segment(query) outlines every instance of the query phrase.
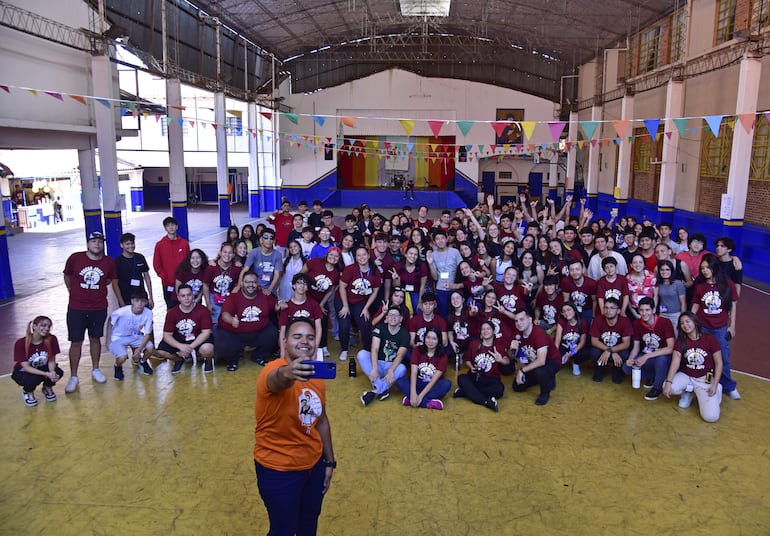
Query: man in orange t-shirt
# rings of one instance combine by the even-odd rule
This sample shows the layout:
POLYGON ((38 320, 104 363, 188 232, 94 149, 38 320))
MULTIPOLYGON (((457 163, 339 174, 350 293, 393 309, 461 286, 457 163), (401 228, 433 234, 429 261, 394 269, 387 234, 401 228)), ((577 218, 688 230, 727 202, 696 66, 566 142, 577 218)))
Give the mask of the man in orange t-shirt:
POLYGON ((316 534, 323 498, 329 487, 336 463, 333 450, 330 425, 324 409, 326 400, 325 386, 322 381, 311 379, 314 368, 310 365, 301 364, 303 360, 314 360, 316 356, 315 326, 306 318, 298 317, 288 323, 284 342, 285 356, 267 364, 258 378, 255 411, 256 420, 254 456, 258 488, 268 513, 270 524, 270 534, 316 534))

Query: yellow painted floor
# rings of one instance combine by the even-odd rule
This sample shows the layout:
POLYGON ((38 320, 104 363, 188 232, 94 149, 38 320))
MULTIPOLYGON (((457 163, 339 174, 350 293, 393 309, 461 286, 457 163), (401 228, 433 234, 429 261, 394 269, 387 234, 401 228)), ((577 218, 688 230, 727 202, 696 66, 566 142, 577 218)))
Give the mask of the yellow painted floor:
MULTIPOLYGON (((558 374, 558 386, 547 407, 534 406, 535 393, 512 394, 509 379, 498 414, 465 400, 449 399, 443 412, 402 408, 400 394, 363 409, 358 398, 367 385, 365 378, 348 379, 346 362, 328 388, 328 407, 339 465, 318 526, 320 535, 723 534, 770 534, 770 383, 743 375, 738 375, 743 401, 723 400, 721 421, 710 425, 699 418, 696 405, 684 411, 673 400, 643 401, 644 390, 591 381, 590 373, 575 378, 567 368, 558 374)), ((252 458, 254 385, 261 368, 247 361, 236 374, 218 367, 212 376, 187 366, 182 374, 172 377, 168 363, 156 364, 156 374, 149 378, 130 371, 123 383, 111 380, 112 359, 104 354, 102 368, 109 379, 103 386, 91 383, 88 358, 84 356, 79 393, 64 395, 64 382, 57 387, 58 401, 27 409, 22 402, 19 387, 8 377, 0 378, 0 476, 0 534, 107 535, 251 535, 267 533, 266 513, 256 490, 252 458)))

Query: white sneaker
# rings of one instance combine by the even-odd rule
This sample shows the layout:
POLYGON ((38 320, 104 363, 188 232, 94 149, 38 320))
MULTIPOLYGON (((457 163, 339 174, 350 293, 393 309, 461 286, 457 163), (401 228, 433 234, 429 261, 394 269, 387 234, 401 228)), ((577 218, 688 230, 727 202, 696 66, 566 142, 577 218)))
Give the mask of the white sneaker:
POLYGON ((575 363, 573 363, 572 366, 572 371, 573 375, 578 376, 582 375, 581 374, 581 370, 579 365, 575 363))
POLYGON ((104 383, 106 382, 106 378, 99 368, 97 368, 92 371, 92 379, 98 383, 104 383))
POLYGON ((681 396, 679 403, 678 402, 679 407, 685 409, 690 407, 694 398, 694 394, 690 392, 684 392, 681 396))
POLYGON ((71 393, 76 391, 78 387, 79 381, 78 377, 76 376, 71 376, 65 388, 65 392, 67 393, 71 393))
POLYGON ((323 355, 323 357, 328 357, 331 355, 327 347, 323 347, 321 348, 323 355))
POLYGON ((738 390, 736 389, 735 389, 728 393, 729 398, 733 399, 734 400, 741 400, 741 396, 738 390))
POLYGON ((339 360, 342 361, 346 361, 348 352, 347 351, 343 351, 340 353, 339 360))

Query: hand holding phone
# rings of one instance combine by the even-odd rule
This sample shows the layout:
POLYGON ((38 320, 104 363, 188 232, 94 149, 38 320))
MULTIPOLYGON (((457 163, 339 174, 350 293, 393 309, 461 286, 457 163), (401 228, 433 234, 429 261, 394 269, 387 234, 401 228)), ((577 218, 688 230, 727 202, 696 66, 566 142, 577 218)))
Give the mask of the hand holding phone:
POLYGON ((313 367, 313 374, 308 377, 318 379, 336 379, 336 362, 331 362, 311 360, 305 360, 301 362, 304 365, 309 365, 313 367))

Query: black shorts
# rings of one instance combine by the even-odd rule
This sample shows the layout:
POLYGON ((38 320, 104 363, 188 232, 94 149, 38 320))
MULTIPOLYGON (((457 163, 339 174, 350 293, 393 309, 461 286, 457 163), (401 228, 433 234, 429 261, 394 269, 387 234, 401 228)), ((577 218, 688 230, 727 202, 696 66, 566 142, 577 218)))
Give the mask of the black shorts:
MULTIPOLYGON (((171 354, 175 354, 179 351, 177 348, 170 345, 165 340, 161 340, 157 347, 157 350, 171 354)), ((213 338, 209 337, 210 338, 201 344, 213 343, 213 338)))
POLYGON ((68 340, 71 342, 83 342, 86 330, 88 331, 89 338, 97 339, 102 337, 107 316, 107 309, 93 311, 79 310, 68 308, 66 318, 68 333, 68 340))

